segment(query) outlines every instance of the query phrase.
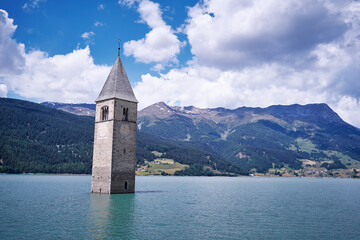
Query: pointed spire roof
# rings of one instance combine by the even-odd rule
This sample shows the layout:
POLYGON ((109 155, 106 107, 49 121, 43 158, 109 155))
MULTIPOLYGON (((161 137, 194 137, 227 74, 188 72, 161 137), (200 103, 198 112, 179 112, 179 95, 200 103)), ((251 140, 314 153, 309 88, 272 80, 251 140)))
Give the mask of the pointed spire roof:
POLYGON ((121 60, 119 56, 118 56, 115 62, 99 95, 95 102, 116 98, 132 102, 138 102, 134 94, 126 73, 121 60))

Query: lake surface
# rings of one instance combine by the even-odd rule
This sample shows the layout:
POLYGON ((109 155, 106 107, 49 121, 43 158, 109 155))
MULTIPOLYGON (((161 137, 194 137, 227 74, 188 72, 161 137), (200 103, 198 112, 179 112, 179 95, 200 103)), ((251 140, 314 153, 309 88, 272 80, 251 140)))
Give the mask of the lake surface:
POLYGON ((74 175, 0 175, 0 239, 360 239, 360 180, 348 179, 304 178, 216 177, 188 177, 140 176, 136 177, 136 193, 124 195, 104 195, 90 194, 91 177, 74 175))

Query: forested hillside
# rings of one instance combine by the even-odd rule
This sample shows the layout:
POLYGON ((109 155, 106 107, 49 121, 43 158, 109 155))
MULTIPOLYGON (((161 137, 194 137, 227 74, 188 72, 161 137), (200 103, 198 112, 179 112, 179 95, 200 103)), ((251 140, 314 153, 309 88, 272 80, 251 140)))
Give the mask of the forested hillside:
POLYGON ((35 103, 19 100, 4 98, 0 98, 0 160, 1 166, 0 171, 7 173, 20 173, 24 172, 31 173, 90 173, 91 171, 93 128, 94 121, 92 117, 82 117, 61 111, 35 103))
MULTIPOLYGON (((94 121, 94 117, 79 116, 35 103, 19 100, 4 98, 0 98, 0 172, 11 173, 91 173, 94 121)), ((151 152, 155 151, 164 152, 164 157, 174 159, 178 162, 183 164, 194 165, 196 170, 197 175, 209 175, 209 171, 205 171, 204 166, 223 172, 240 174, 240 170, 221 158, 213 154, 207 153, 201 150, 190 147, 181 147, 177 144, 146 133, 140 133, 137 137, 137 163, 141 165, 145 161, 152 161, 157 157, 151 152)))
MULTIPOLYGON (((158 103, 139 111, 138 120, 137 152, 136 157, 139 167, 144 167, 160 157, 164 159, 171 159, 179 163, 189 165, 188 169, 178 171, 176 175, 202 175, 255 174, 302 176, 327 176, 358 177, 360 170, 360 130, 346 123, 325 104, 278 106, 272 106, 264 109, 244 107, 232 110, 222 108, 210 109, 201 109, 193 107, 170 107, 163 103, 158 103)), ((79 116, 55 109, 60 107, 66 111, 75 109, 93 109, 94 105, 51 103, 47 103, 48 106, 20 100, 1 98, 0 103, 0 172, 11 173, 91 173, 94 117, 79 116)))

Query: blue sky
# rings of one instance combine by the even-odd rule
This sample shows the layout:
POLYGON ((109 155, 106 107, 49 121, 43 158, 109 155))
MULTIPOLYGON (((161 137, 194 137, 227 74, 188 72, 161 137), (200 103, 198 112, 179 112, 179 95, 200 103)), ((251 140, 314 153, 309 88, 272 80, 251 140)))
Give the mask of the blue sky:
MULTIPOLYGON (((141 39, 145 33, 149 31, 149 27, 142 22, 135 6, 129 6, 126 4, 121 4, 117 1, 98 1, 94 0, 88 1, 73 1, 69 0, 61 1, 42 0, 38 1, 17 1, 5 1, 0 4, 0 8, 5 10, 14 21, 17 28, 13 36, 16 41, 25 44, 27 52, 37 49, 45 52, 50 56, 69 53, 78 48, 83 48, 89 46, 95 64, 100 64, 112 65, 117 55, 118 40, 120 39, 123 43, 135 39, 141 39), (88 38, 84 38, 83 33, 90 33, 88 38)), ((185 21, 187 14, 187 6, 195 5, 197 1, 160 1, 162 16, 173 29, 180 27, 185 21)), ((128 72, 129 77, 133 82, 141 80, 141 75, 151 71, 151 65, 139 63, 135 64, 135 59, 130 56, 122 58, 128 72)), ((178 57, 181 62, 185 62, 191 58, 189 47, 185 47, 178 57)), ((179 34, 180 41, 184 41, 187 37, 183 34, 179 34)))
POLYGON ((136 0, 110 0, 66 1, 44 0, 15 0, 0 2, 0 97, 12 97, 34 101, 83 102, 94 102, 117 56, 117 41, 121 38, 121 57, 141 108, 162 100, 169 105, 236 108, 241 106, 262 107, 277 104, 303 104, 325 102, 348 122, 360 128, 360 2, 349 0, 269 0, 265 1, 245 0, 186 0, 178 1, 136 0))

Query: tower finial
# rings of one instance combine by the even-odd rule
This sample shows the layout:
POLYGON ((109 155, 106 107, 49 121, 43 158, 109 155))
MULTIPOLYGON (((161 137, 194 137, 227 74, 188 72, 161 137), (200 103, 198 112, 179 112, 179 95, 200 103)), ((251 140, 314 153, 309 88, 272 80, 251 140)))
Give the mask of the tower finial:
POLYGON ((118 52, 118 56, 120 56, 120 44, 121 40, 119 38, 118 42, 119 42, 118 52))

